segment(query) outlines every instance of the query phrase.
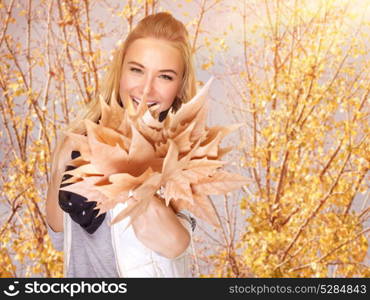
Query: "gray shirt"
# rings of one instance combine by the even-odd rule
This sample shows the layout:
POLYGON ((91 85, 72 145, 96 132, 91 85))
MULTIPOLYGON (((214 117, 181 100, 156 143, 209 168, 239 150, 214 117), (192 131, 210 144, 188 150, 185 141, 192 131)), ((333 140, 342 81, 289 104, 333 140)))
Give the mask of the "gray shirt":
MULTIPOLYGON (((96 231, 92 234, 87 233, 78 223, 71 221, 71 249, 69 265, 66 277, 95 277, 100 278, 119 277, 117 272, 111 237, 111 231, 108 222, 110 215, 107 213, 103 222, 96 231)), ((64 232, 54 232, 48 224, 48 232, 55 249, 59 251, 63 251, 64 232)))
MULTIPOLYGON (((108 223, 111 214, 106 214, 105 218, 103 222, 96 231, 92 234, 87 233, 79 224, 71 220, 71 248, 70 259, 66 277, 70 277, 74 278, 83 277, 87 278, 90 277, 102 278, 119 277, 116 266, 111 237, 111 230, 108 223)), ((47 225, 50 238, 55 249, 63 252, 64 232, 55 232, 47 225)), ((179 212, 177 215, 182 218, 186 219, 191 225, 193 232, 197 223, 194 218, 186 214, 179 212)))

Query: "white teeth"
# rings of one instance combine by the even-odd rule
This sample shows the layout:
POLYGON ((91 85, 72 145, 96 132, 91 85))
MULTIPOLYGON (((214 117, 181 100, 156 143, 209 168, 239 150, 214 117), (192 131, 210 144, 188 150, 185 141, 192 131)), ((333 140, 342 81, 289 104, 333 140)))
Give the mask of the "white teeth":
MULTIPOLYGON (((138 105, 140 104, 141 100, 135 97, 131 97, 134 102, 138 105)), ((150 107, 155 105, 159 103, 155 102, 147 102, 147 105, 150 107)))

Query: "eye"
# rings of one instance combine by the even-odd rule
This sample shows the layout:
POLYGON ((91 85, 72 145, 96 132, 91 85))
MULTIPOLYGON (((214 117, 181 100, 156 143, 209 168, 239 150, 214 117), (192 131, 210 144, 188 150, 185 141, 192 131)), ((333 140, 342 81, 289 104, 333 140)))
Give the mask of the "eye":
POLYGON ((161 75, 163 79, 164 77, 164 79, 172 81, 173 78, 172 77, 168 75, 162 74, 163 75, 161 75))
POLYGON ((132 67, 131 69, 130 67, 130 71, 137 72, 141 72, 141 69, 136 68, 132 67))

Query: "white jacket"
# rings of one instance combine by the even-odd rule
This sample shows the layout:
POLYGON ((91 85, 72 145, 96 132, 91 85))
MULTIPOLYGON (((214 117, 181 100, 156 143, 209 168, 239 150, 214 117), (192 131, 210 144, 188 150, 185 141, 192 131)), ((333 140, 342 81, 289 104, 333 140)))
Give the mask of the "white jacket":
MULTIPOLYGON (((189 221, 179 217, 180 222, 187 228, 191 236, 191 241, 188 248, 180 255, 174 259, 168 259, 158 254, 144 245, 137 239, 135 234, 131 225, 124 230, 129 221, 129 216, 118 223, 111 226, 111 235, 117 270, 120 277, 192 277, 191 269, 192 261, 191 257, 192 241, 192 229, 189 221)), ((64 212, 64 229, 65 233, 64 238, 64 276, 66 276, 68 267, 71 249, 71 218, 68 213, 64 212)), ((126 203, 120 203, 108 212, 111 220, 126 207, 126 203)))

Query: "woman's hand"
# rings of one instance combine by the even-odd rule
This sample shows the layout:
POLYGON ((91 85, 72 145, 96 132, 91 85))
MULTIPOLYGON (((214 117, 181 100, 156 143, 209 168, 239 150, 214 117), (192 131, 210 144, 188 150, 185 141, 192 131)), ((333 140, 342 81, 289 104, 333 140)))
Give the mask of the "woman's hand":
MULTIPOLYGON (((170 206, 166 206, 164 199, 155 196, 155 200, 150 201, 146 211, 133 220, 132 225, 137 238, 147 247, 167 258, 172 259, 177 257, 183 253, 187 248, 190 242, 190 235, 187 229, 183 226, 173 210, 170 206)), ((132 196, 128 201, 128 204, 138 200, 135 200, 132 196)))

